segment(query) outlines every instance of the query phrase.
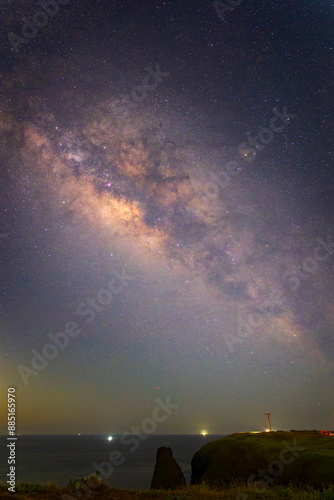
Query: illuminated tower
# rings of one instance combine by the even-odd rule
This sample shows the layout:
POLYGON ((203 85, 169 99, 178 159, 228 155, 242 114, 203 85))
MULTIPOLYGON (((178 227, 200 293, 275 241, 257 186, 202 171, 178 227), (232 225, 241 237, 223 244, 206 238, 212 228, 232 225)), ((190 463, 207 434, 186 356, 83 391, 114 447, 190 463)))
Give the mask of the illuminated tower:
POLYGON ((268 412, 266 412, 265 415, 267 415, 268 420, 268 424, 269 432, 271 431, 270 416, 270 413, 268 412))

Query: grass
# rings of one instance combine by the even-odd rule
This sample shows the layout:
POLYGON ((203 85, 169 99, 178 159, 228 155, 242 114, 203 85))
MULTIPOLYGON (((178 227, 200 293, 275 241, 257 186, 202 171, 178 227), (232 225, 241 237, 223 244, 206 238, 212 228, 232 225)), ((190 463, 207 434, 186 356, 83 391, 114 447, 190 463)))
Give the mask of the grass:
POLYGON ((322 437, 319 433, 295 432, 272 432, 257 434, 243 433, 233 434, 205 445, 194 456, 192 462, 192 472, 194 476, 194 481, 223 485, 232 478, 239 479, 245 479, 260 468, 266 470, 271 461, 277 461, 284 447, 282 443, 285 441, 291 444, 295 440, 298 447, 302 449, 291 464, 284 466, 282 472, 275 479, 275 485, 286 485, 292 482, 307 484, 318 489, 333 482, 334 478, 334 437, 322 437))
MULTIPOLYGON (((42 485, 34 483, 21 483, 16 487, 15 499, 22 500, 29 500, 41 498, 44 500, 70 500, 74 499, 107 500, 218 500, 282 500, 334 500, 334 486, 319 490, 308 487, 298 487, 293 485, 285 486, 271 486, 261 491, 246 484, 242 483, 232 485, 223 489, 214 489, 208 488, 205 484, 188 486, 182 489, 173 491, 153 490, 127 490, 107 487, 103 484, 89 494, 76 495, 73 484, 67 487, 59 487, 53 483, 46 485, 42 485)), ((13 498, 13 494, 7 490, 7 486, 0 484, 0 496, 1 500, 13 498)))

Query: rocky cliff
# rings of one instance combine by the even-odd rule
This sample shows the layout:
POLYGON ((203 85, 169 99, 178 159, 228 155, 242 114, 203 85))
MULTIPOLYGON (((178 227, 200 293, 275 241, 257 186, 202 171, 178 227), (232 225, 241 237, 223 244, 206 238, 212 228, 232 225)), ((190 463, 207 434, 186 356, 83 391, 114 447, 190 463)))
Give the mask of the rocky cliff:
POLYGON ((192 469, 191 484, 197 484, 203 481, 210 485, 223 486, 236 479, 246 481, 250 484, 265 486, 272 483, 277 484, 301 483, 311 485, 317 488, 334 484, 334 437, 323 436, 317 433, 311 434, 296 432, 272 432, 259 434, 249 433, 237 433, 209 443, 202 447, 194 456, 191 463, 192 469))

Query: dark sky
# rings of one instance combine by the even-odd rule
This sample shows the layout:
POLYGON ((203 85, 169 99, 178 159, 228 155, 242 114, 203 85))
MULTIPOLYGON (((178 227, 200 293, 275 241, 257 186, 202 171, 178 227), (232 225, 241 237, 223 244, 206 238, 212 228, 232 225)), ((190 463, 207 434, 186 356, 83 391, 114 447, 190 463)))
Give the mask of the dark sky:
POLYGON ((35 1, 0 1, 1 18, 0 123, 1 205, 0 232, 1 272, 0 310, 1 314, 0 390, 5 423, 7 387, 17 388, 17 432, 22 434, 121 433, 151 417, 158 400, 178 406, 155 430, 159 433, 224 433, 265 429, 268 410, 275 430, 334 428, 333 395, 333 341, 334 177, 331 165, 333 110, 331 97, 332 69, 333 11, 330 2, 233 0, 227 10, 222 2, 176 1, 45 1, 44 9, 35 1))

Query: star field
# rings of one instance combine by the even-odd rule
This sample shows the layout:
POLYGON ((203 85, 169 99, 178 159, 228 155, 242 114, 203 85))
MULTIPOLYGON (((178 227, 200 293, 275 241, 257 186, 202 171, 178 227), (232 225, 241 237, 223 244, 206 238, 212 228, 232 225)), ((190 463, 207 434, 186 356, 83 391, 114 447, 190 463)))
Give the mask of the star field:
MULTIPOLYGON (((331 11, 324 1, 317 8, 307 5, 242 3, 221 20, 212 5, 153 2, 144 5, 98 1, 94 7, 78 1, 62 6, 58 14, 15 54, 8 37, 3 52, 0 125, 1 213, 1 388, 17 386, 20 403, 19 433, 119 433, 142 419, 156 396, 169 397, 180 406, 175 416, 162 424, 159 433, 198 433, 203 427, 212 434, 265 428, 264 411, 271 411, 273 425, 280 429, 331 427, 332 417, 334 291, 333 286, 333 176, 330 166, 329 36, 331 11), (32 356, 50 342, 50 335, 67 331, 68 343, 40 371, 32 363, 32 356), (77 325, 78 333, 69 334, 69 323, 77 325), (32 371, 23 377, 21 365, 32 371), (314 28, 314 15, 322 29, 314 28)), ((20 34, 22 12, 30 20, 38 7, 12 4, 2 9, 4 31, 20 34)))

